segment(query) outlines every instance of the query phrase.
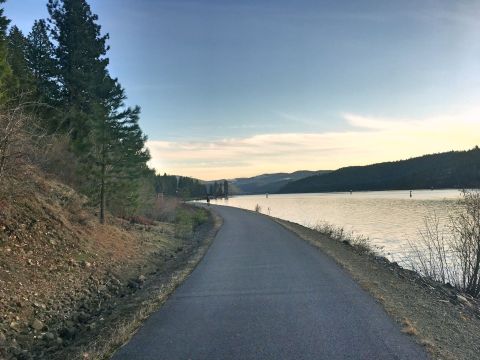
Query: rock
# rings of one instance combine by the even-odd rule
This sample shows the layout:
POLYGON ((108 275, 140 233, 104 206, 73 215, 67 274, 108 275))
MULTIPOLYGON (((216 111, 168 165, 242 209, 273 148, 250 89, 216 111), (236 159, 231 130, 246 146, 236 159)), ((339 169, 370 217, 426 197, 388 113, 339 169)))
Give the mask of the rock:
POLYGON ((74 322, 69 320, 68 320, 66 321, 65 322, 65 327, 69 328, 74 327, 74 322))
POLYGON ((105 285, 101 285, 98 287, 98 291, 101 292, 106 292, 107 290, 107 286, 105 285))
POLYGON ((52 341, 55 340, 55 336, 54 334, 50 332, 46 332, 44 335, 44 338, 48 340, 48 341, 52 341))
POLYGON ((129 280, 128 285, 127 285, 129 289, 134 290, 136 290, 140 288, 140 286, 138 282, 138 281, 129 280))
POLYGON ((67 339, 69 340, 74 339, 77 333, 77 329, 74 327, 67 327, 63 329, 62 329, 60 333, 60 334, 63 339, 67 339))
POLYGON ((84 260, 85 261, 82 261, 81 265, 83 265, 81 266, 85 268, 89 268, 93 265, 91 263, 84 260))
POLYGON ((88 322, 89 318, 90 318, 88 314, 82 311, 78 313, 78 320, 80 323, 84 323, 84 324, 88 322))
POLYGON ((4 347, 6 343, 6 339, 7 341, 5 334, 2 332, 0 332, 0 347, 4 347))
POLYGON ((34 307, 44 309, 44 310, 46 309, 46 305, 38 302, 34 302, 33 305, 34 307))
POLYGON ((146 281, 146 277, 144 275, 140 275, 137 280, 138 283, 142 284, 146 281))
POLYGON ((71 257, 68 261, 68 264, 71 266, 76 266, 78 265, 76 261, 72 258, 71 257))
POLYGON ((459 302, 465 305, 470 307, 472 306, 471 304, 465 297, 461 295, 457 295, 456 298, 459 302))
POLYGON ((43 322, 39 321, 41 320, 36 319, 34 320, 33 321, 31 325, 32 328, 37 331, 41 331, 42 330, 44 326, 43 322))
POLYGON ((18 322, 12 321, 10 324, 10 328, 15 331, 18 332, 20 331, 20 326, 18 322))

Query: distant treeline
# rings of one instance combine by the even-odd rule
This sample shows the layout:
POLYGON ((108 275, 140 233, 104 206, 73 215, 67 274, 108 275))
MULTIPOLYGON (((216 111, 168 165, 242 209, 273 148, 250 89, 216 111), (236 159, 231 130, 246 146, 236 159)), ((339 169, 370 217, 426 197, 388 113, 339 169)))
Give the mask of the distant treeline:
POLYGON ((183 177, 172 175, 163 174, 162 176, 158 175, 155 178, 155 190, 158 196, 162 195, 169 196, 178 196, 184 198, 184 199, 205 197, 207 193, 207 189, 205 185, 200 182, 199 180, 187 177, 183 177))
POLYGON ((155 175, 155 190, 157 194, 157 197, 162 195, 167 196, 178 196, 184 199, 199 198, 204 198, 208 195, 211 197, 224 197, 229 195, 229 186, 226 180, 215 182, 210 184, 206 184, 197 179, 172 175, 163 174, 165 175, 155 175))
POLYGON ((406 160, 381 163, 365 166, 355 166, 342 168, 333 172, 309 177, 287 184, 278 192, 283 193, 323 192, 377 190, 393 190, 455 188, 480 188, 480 150, 478 146, 468 151, 454 151, 423 156, 406 160))

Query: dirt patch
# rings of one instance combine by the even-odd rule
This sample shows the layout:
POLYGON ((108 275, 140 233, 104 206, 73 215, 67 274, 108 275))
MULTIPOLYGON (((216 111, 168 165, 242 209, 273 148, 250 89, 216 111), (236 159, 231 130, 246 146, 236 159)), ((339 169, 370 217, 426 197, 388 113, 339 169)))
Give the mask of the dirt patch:
POLYGON ((413 272, 402 268, 397 263, 392 263, 382 257, 359 252, 347 243, 342 243, 332 239, 316 231, 291 222, 275 219, 279 223, 300 237, 330 256, 339 264, 347 270, 358 283, 381 303, 387 312, 398 322, 403 325, 403 331, 425 347, 435 359, 458 360, 465 360, 478 359, 480 352, 480 304, 477 300, 460 293, 454 289, 424 278, 413 272))

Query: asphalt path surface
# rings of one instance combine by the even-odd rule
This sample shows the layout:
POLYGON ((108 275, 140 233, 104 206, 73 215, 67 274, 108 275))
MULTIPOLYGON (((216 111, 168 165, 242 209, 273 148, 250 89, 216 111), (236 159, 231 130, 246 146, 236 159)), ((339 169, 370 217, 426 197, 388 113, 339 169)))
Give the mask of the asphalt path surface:
POLYGON ((401 331, 400 326, 392 321, 379 304, 330 258, 278 224, 264 216, 231 207, 211 206, 225 221, 206 255, 191 275, 175 292, 159 311, 150 316, 133 338, 114 355, 113 359, 157 359, 180 360, 273 359, 428 359, 424 349, 401 331))

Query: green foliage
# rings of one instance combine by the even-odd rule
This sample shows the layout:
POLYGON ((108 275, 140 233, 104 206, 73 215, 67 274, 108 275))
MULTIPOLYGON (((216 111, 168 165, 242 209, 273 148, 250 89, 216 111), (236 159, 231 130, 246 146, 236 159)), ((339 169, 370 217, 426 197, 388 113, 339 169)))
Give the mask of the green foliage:
MULTIPOLYGON (((124 216, 133 213, 138 205, 139 193, 142 178, 148 171, 146 163, 150 157, 145 148, 146 138, 138 124, 140 111, 139 107, 130 108, 125 105, 125 92, 117 80, 111 77, 107 68, 109 61, 107 54, 109 48, 106 43, 109 35, 102 35, 97 16, 91 12, 90 5, 84 0, 49 0, 48 8, 51 19, 51 33, 54 41, 57 45, 54 49, 55 67, 51 67, 50 43, 45 38, 46 25, 40 22, 36 24, 35 35, 39 44, 34 52, 41 71, 37 72, 43 87, 49 92, 53 73, 61 87, 58 96, 62 112, 59 128, 71 135, 72 147, 81 164, 78 174, 82 189, 90 196, 93 204, 100 206, 100 221, 103 222, 107 205, 111 206, 124 216)), ((55 98, 56 92, 48 96, 55 98)))
POLYGON ((90 146, 92 141, 91 134, 96 122, 108 116, 108 104, 114 98, 121 97, 120 90, 115 81, 109 76, 107 68, 109 61, 106 55, 108 49, 106 42, 108 35, 101 35, 101 27, 96 22, 98 17, 92 13, 90 7, 85 0, 49 0, 48 9, 50 16, 52 38, 57 44, 54 52, 56 61, 58 81, 61 86, 61 103, 63 108, 62 129, 70 133, 77 149, 80 153, 90 146))
POLYGON ((188 238, 192 237, 194 232, 197 227, 207 222, 208 220, 208 213, 205 209, 195 208, 196 209, 188 208, 179 208, 176 213, 175 220, 175 236, 181 238, 188 238))
POLYGON ((198 198, 202 198, 206 196, 207 192, 206 186, 196 179, 171 175, 164 174, 163 176, 157 175, 155 178, 155 190, 158 195, 162 194, 168 196, 178 196, 184 199, 198 198))
POLYGON ((30 99, 33 93, 33 79, 26 60, 27 48, 28 41, 17 26, 13 26, 10 31, 7 38, 8 42, 8 54, 7 59, 11 69, 14 81, 10 86, 9 92, 12 97, 17 97, 22 94, 28 94, 30 99))
POLYGON ((225 180, 219 184, 216 180, 213 184, 210 185, 208 192, 210 196, 217 197, 228 197, 228 182, 229 181, 225 180))
POLYGON ((229 188, 228 181, 226 180, 224 180, 223 186, 224 194, 227 198, 229 195, 229 188))
POLYGON ((7 58, 8 54, 7 31, 8 26, 11 21, 4 16, 4 10, 3 5, 5 2, 5 0, 0 0, 0 104, 6 102, 8 98, 6 94, 12 81, 11 76, 11 69, 8 63, 7 58))
POLYGON ((38 110, 38 114, 41 118, 43 127, 51 133, 54 133, 59 127, 59 118, 56 109, 59 105, 60 88, 56 80, 55 50, 48 33, 48 27, 45 20, 36 20, 31 31, 27 37, 26 56, 26 62, 31 74, 34 83, 35 93, 34 95, 39 103, 38 110))
MULTIPOLYGON (((193 178, 170 176, 158 176, 146 165, 151 156, 145 148, 146 138, 139 125, 140 108, 127 106, 125 91, 117 79, 112 77, 108 70, 108 34, 103 33, 97 17, 92 11, 86 0, 48 0, 49 20, 36 20, 27 38, 14 25, 7 36, 9 21, 2 13, 4 0, 0 1, 0 104, 20 98, 33 109, 28 115, 34 120, 31 125, 43 136, 48 135, 48 149, 43 149, 48 158, 37 162, 47 171, 52 172, 88 196, 92 205, 99 207, 99 218, 103 223, 106 210, 126 218, 150 212, 161 200, 160 194, 186 199, 206 196, 206 187, 199 181, 193 178)), ((193 229, 206 218, 202 212, 189 213, 185 216, 178 214, 178 226, 193 229)))

